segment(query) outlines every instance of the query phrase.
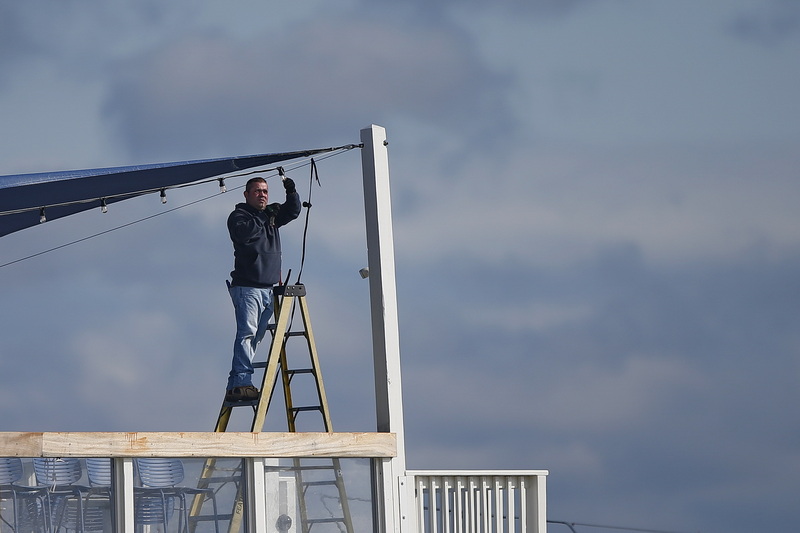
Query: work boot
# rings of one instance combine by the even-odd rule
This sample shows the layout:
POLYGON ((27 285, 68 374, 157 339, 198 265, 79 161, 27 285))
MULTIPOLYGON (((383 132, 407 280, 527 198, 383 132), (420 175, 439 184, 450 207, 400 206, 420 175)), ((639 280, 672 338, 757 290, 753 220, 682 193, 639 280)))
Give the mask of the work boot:
POLYGON ((225 401, 229 402, 233 402, 257 400, 259 396, 259 390, 252 385, 246 385, 248 386, 234 387, 232 390, 226 390, 225 401))

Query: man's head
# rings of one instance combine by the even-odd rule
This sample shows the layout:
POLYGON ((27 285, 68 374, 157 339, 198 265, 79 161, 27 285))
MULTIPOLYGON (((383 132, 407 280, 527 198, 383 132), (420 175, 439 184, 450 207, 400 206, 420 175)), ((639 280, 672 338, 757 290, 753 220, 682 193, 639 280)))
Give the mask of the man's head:
POLYGON ((268 186, 266 180, 261 177, 255 177, 248 180, 244 193, 246 203, 252 207, 259 210, 264 210, 268 204, 268 186))

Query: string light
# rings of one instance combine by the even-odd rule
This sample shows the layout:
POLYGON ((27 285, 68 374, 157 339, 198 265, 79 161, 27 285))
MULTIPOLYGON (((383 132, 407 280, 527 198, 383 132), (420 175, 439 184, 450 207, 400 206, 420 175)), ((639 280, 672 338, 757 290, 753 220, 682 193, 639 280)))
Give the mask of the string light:
MULTIPOLYGON (((46 211, 46 206, 39 207, 39 224, 47 222, 46 211)), ((228 191, 225 182, 225 178, 219 177, 221 178, 215 178, 219 184, 219 189, 220 193, 224 193, 228 191)), ((106 197, 99 198, 101 211, 103 213, 108 213, 107 199, 106 197)), ((162 204, 166 204, 167 202, 166 188, 160 188, 160 199, 162 204)), ((275 169, 279 172, 279 176, 283 181, 287 178, 283 166, 279 166, 275 169)), ((74 203, 83 203, 90 200, 85 200, 78 202, 69 202, 62 204, 54 204, 58 206, 65 205, 71 205, 74 203)), ((11 214, 24 211, 23 209, 19 211, 12 211, 1 213, 0 214, 11 214)), ((352 148, 348 145, 345 149, 352 148)))
MULTIPOLYGON (((156 188, 131 191, 114 196, 104 197, 106 201, 110 200, 122 200, 134 197, 140 195, 160 191, 160 195, 162 203, 166 204, 166 188, 173 188, 171 187, 156 188)), ((40 207, 40 221, 43 217, 42 223, 46 221, 46 217, 43 213, 44 207, 60 207, 91 203, 98 201, 102 202, 103 198, 95 197, 52 204, 48 206, 40 207)), ((318 152, 332 152, 322 158, 323 159, 337 155, 356 148, 363 148, 364 144, 351 144, 315 151, 318 152)), ((213 177, 209 179, 189 184, 178 185, 175 187, 183 187, 193 185, 197 185, 215 180, 219 182, 220 188, 220 192, 227 192, 224 182, 224 178, 213 177)), ((11 215, 35 210, 35 207, 26 207, 24 208, 0 211, 0 216, 7 215, 11 215)), ((228 176, 229 177, 241 177, 249 174, 265 172, 265 170, 254 170, 250 171, 228 176)), ((277 167, 271 170, 277 170, 281 179, 287 178, 283 167, 277 167)))
MULTIPOLYGON (((156 217, 168 214, 173 211, 193 205, 215 197, 209 196, 192 202, 142 218, 71 241, 15 260, 0 264, 0 269, 30 259, 95 238, 105 234, 120 230, 156 217)), ((138 191, 133 191, 116 196, 103 198, 114 200, 125 199, 139 195, 153 193, 163 189, 154 188, 138 191)), ((331 153, 320 159, 326 159, 338 155, 355 148, 363 148, 363 144, 349 145, 330 149, 331 153)), ((53 204, 48 207, 60 207, 94 202, 103 199, 96 197, 75 201, 53 204)), ((28 207, 23 209, 0 211, 0 216, 34 211, 36 207, 28 207)), ((229 177, 239 177, 255 173, 264 172, 262 169, 238 174, 229 177)), ((45 206, 39 208, 40 212, 40 222, 46 222, 45 206)), ((183 186, 197 185, 203 183, 209 183, 211 179, 204 181, 183 186)), ((211 178, 216 181, 221 178, 211 178)))

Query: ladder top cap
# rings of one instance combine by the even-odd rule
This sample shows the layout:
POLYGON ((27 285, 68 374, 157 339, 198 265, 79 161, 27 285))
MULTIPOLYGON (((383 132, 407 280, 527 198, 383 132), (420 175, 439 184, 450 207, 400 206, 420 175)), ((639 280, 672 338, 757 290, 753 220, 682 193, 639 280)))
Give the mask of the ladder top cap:
POLYGON ((275 294, 279 295, 288 296, 306 296, 306 291, 305 286, 302 284, 287 285, 278 285, 273 288, 275 294))

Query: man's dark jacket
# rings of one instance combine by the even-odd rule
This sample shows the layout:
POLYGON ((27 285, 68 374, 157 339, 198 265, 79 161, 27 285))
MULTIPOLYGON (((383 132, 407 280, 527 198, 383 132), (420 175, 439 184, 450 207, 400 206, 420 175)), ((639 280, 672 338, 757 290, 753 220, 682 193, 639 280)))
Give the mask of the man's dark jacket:
POLYGON ((277 203, 269 204, 263 212, 245 203, 239 203, 228 217, 227 226, 234 249, 234 269, 231 273, 232 286, 268 287, 281 282, 281 246, 278 228, 298 217, 301 210, 301 201, 298 193, 294 192, 286 194, 286 201, 282 204, 277 203))

